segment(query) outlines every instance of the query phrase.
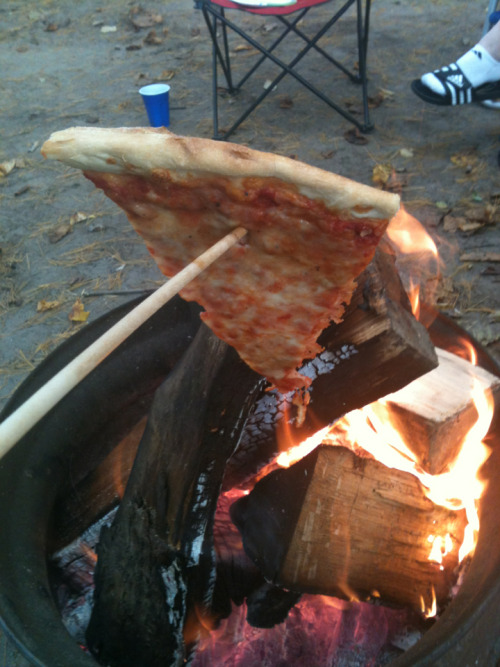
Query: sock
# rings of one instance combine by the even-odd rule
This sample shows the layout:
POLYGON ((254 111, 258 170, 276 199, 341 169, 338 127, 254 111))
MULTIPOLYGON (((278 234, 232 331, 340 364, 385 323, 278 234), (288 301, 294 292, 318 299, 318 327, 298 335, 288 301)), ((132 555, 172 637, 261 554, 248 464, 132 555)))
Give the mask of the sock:
MULTIPOLYGON (((457 60, 456 65, 458 65, 473 87, 477 87, 487 82, 500 81, 500 62, 493 58, 485 48, 478 44, 471 49, 457 60)), ((445 87, 433 73, 428 73, 421 77, 421 82, 434 92, 441 95, 445 95, 446 91, 445 87)), ((448 67, 454 68, 454 64, 448 67)))

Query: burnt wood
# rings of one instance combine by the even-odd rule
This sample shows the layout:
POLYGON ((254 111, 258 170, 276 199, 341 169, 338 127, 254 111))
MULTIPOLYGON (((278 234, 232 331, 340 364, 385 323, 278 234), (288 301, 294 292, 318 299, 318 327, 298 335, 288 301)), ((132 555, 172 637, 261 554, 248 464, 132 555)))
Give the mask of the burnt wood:
POLYGON ((331 326, 324 331, 318 341, 326 350, 303 367, 302 371, 314 378, 309 392, 310 400, 303 423, 299 425, 300 412, 294 403, 291 395, 282 395, 275 391, 267 392, 259 401, 243 432, 241 445, 228 465, 224 487, 229 488, 246 480, 274 457, 279 449, 286 449, 308 437, 348 412, 362 407, 400 388, 436 367, 438 363, 435 351, 426 328, 415 319, 395 265, 394 257, 388 252, 378 249, 374 259, 358 280, 358 285, 342 322, 331 326))
POLYGON ((368 599, 374 594, 383 601, 408 606, 420 612, 421 598, 430 607, 433 587, 439 606, 444 603, 457 576, 458 554, 466 523, 465 510, 452 511, 434 504, 425 495, 420 483, 412 474, 389 468, 370 458, 361 458, 346 448, 337 446, 322 446, 288 469, 276 470, 258 482, 250 494, 235 502, 231 509, 231 516, 241 532, 245 551, 268 581, 292 591, 324 594, 349 599, 368 599), (445 537, 446 532, 450 534, 454 549, 443 559, 444 568, 429 559, 431 544, 428 539, 429 535, 445 537))
POLYGON ((261 391, 263 380, 239 359, 235 351, 217 337, 203 324, 188 351, 156 393, 151 412, 119 511, 112 526, 103 531, 99 545, 94 609, 87 633, 89 647, 101 664, 124 667, 151 667, 183 664, 191 645, 196 642, 200 617, 205 614, 210 604, 215 575, 212 524, 225 464, 237 444, 244 421, 253 404, 255 394, 261 391))
MULTIPOLYGON (((310 393, 311 398, 303 425, 298 428, 295 419, 297 411, 290 395, 284 396, 275 391, 262 391, 254 412, 247 421, 237 451, 231 458, 226 469, 224 487, 230 488, 250 478, 279 451, 307 437, 352 409, 358 408, 400 388, 435 367, 437 359, 426 329, 414 319, 392 255, 379 250, 374 260, 358 280, 359 284, 342 323, 329 326, 320 339, 327 351, 308 364, 310 374, 315 374, 310 393)), ((124 487, 130 471, 130 463, 123 465, 124 461, 133 462, 139 439, 129 437, 122 451, 115 450, 99 469, 92 471, 80 482, 83 472, 89 468, 87 461, 72 474, 66 498, 57 505, 62 509, 56 519, 57 549, 88 527, 88 517, 107 512, 118 499, 116 480, 124 487), (115 472, 110 475, 110 464, 115 472)), ((169 357, 181 356, 182 350, 175 346, 178 335, 192 325, 192 312, 184 301, 184 311, 174 318, 165 332, 165 350, 169 357)), ((133 414, 122 411, 118 417, 131 427, 133 414)), ((102 444, 96 451, 106 451, 102 444)), ((136 421, 144 415, 137 412, 136 421)))

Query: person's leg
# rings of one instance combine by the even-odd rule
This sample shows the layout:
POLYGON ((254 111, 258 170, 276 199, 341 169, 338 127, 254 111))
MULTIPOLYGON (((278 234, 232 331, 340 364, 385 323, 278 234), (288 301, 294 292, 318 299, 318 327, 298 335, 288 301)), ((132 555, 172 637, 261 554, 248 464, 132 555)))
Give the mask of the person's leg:
POLYGON ((495 60, 500 61, 500 20, 485 34, 479 42, 488 52, 495 60))
POLYGON ((483 37, 478 44, 450 65, 426 74, 412 83, 412 90, 425 101, 436 104, 447 105, 455 105, 487 100, 496 96, 500 96, 500 23, 496 23, 483 37))

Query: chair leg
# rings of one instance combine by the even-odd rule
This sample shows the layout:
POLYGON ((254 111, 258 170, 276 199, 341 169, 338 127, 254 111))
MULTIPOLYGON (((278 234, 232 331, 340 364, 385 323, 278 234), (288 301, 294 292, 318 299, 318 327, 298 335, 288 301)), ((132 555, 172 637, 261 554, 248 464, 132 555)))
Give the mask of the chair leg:
POLYGON ((212 41, 212 99, 213 121, 213 138, 218 139, 223 138, 219 135, 218 118, 218 65, 220 65, 225 77, 229 92, 234 92, 234 87, 232 81, 231 65, 227 34, 227 28, 225 23, 219 20, 220 16, 224 17, 224 9, 220 8, 220 13, 213 11, 209 13, 205 6, 202 9, 205 21, 209 31, 212 41), (219 23, 222 31, 222 50, 217 34, 219 23))
POLYGON ((368 39, 369 19, 371 0, 348 0, 328 22, 310 39, 295 27, 303 14, 291 24, 284 22, 287 27, 285 34, 279 37, 270 48, 266 49, 232 22, 224 16, 223 9, 220 13, 208 9, 204 4, 203 11, 213 42, 214 94, 214 139, 227 139, 265 98, 286 74, 290 74, 298 81, 337 112, 363 132, 368 132, 374 129, 370 119, 367 90, 366 55, 368 39), (330 62, 337 66, 353 80, 362 84, 363 112, 363 122, 341 107, 293 69, 312 48, 324 54, 317 43, 330 27, 356 2, 359 69, 359 76, 356 76, 339 63, 327 55, 330 62), (265 59, 269 59, 281 68, 281 72, 277 75, 270 85, 222 136, 218 132, 216 68, 220 63, 231 91, 237 90, 265 59), (264 55, 233 89, 232 85, 226 31, 226 25, 264 55), (291 29, 306 41, 306 45, 290 63, 286 64, 271 52, 282 40, 291 29), (223 28, 223 35, 225 54, 222 54, 217 37, 217 21, 223 28), (212 25, 208 19, 208 12, 215 14, 212 25))
POLYGON ((215 54, 216 60, 220 65, 226 79, 228 89, 232 92, 234 88, 232 83, 231 66, 226 27, 227 21, 224 16, 224 11, 221 7, 220 13, 212 10, 211 12, 203 5, 203 15, 212 40, 213 50, 215 54), (222 51, 219 43, 219 39, 217 33, 217 29, 220 24, 222 31, 222 51))
POLYGON ((370 16, 371 0, 366 0, 363 13, 363 0, 357 0, 357 22, 359 77, 362 88, 363 111, 364 123, 361 129, 364 133, 373 130, 373 125, 370 119, 369 105, 368 101, 367 76, 367 54, 370 16))

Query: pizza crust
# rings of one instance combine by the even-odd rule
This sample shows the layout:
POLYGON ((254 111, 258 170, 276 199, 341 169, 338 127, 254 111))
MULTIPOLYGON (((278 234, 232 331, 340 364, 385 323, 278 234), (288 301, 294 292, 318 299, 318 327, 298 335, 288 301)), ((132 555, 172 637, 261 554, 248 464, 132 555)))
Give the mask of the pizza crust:
POLYGON ((399 208, 400 203, 398 195, 373 188, 296 160, 269 153, 254 150, 240 145, 201 138, 177 136, 165 129, 135 128, 119 128, 115 129, 82 127, 76 127, 54 133, 42 147, 42 154, 46 157, 60 160, 69 165, 85 171, 99 171, 119 174, 126 173, 149 175, 156 169, 174 170, 182 180, 188 174, 196 175, 211 174, 232 177, 265 177, 276 178, 296 185, 302 194, 315 199, 322 199, 328 206, 348 211, 355 217, 392 218, 399 208))
POLYGON ((181 291, 182 298, 199 302, 205 309, 202 317, 219 337, 234 346, 243 359, 284 393, 309 385, 310 381, 297 370, 303 361, 322 351, 316 340, 323 329, 332 321, 339 322, 355 288, 355 280, 371 260, 388 223, 399 207, 400 198, 297 161, 230 143, 177 136, 165 130, 138 128, 105 129, 74 128, 53 134, 42 148, 42 153, 79 169, 122 208, 164 274, 171 277, 235 227, 242 226, 248 230, 247 236, 181 291))

